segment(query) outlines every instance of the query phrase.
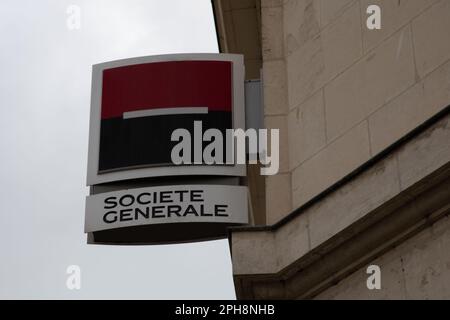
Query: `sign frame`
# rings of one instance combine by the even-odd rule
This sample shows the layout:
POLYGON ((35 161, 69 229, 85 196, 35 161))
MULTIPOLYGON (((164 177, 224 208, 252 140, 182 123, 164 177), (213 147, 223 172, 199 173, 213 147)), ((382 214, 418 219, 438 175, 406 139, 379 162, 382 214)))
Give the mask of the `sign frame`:
MULTIPOLYGON (((112 68, 157 62, 184 61, 227 61, 232 63, 232 117, 233 129, 241 128, 245 130, 245 95, 244 90, 245 72, 243 60, 243 56, 236 54, 225 54, 204 53, 200 54, 178 54, 147 56, 113 61, 93 65, 92 74, 91 103, 89 131, 88 164, 87 162, 87 186, 111 182, 153 177, 184 176, 192 175, 201 176, 246 176, 246 164, 222 165, 180 165, 153 167, 131 168, 116 171, 100 173, 98 169, 99 163, 101 111, 103 70, 112 68)), ((236 158, 236 148, 235 150, 235 160, 236 158)))

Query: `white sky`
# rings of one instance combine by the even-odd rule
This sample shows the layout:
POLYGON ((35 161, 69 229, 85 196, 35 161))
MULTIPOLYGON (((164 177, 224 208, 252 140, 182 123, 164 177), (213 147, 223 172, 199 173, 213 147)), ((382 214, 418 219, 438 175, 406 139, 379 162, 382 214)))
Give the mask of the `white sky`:
POLYGON ((88 246, 83 231, 85 197, 89 191, 85 186, 90 99, 91 65, 100 62, 145 55, 190 52, 218 52, 210 0, 2 0, 0 12, 0 154, 0 299, 29 298, 88 299, 92 298, 175 299, 235 299, 227 240, 180 245, 128 247, 106 246, 88 246), (80 265, 82 274, 80 291, 66 289, 66 267, 73 264, 80 265), (81 7, 81 30, 69 30, 66 25, 67 16, 66 9, 71 4, 81 7))

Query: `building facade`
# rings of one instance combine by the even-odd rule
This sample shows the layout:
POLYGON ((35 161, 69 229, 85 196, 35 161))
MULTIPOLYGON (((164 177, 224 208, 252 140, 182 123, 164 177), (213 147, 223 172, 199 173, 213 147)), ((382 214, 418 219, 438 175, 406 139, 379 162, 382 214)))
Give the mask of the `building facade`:
POLYGON ((243 299, 407 299, 450 298, 450 39, 450 0, 212 0, 221 53, 243 53, 247 79, 262 79, 265 127, 280 129, 280 170, 277 175, 261 177, 256 168, 250 167, 248 179, 254 225, 230 230, 229 238, 237 297, 243 299), (370 15, 367 10, 372 4, 381 8, 381 29, 370 30, 366 23, 370 15), (381 288, 369 289, 367 267, 373 265, 380 267, 381 288))

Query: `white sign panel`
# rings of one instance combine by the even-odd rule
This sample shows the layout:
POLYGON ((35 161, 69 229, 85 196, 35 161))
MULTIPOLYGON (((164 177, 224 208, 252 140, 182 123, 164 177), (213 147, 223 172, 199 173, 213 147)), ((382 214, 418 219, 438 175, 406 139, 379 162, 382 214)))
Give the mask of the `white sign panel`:
POLYGON ((150 187, 104 193, 88 196, 86 202, 85 233, 118 228, 154 224, 187 223, 213 223, 244 224, 248 223, 248 216, 247 187, 243 186, 209 185, 171 185, 173 186, 150 187))

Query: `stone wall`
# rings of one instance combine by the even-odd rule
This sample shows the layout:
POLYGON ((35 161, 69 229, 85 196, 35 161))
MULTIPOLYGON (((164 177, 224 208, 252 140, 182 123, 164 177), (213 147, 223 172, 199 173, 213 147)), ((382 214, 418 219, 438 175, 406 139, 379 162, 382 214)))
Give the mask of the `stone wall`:
POLYGON ((450 0, 261 0, 261 8, 264 97, 266 127, 271 128, 280 128, 280 174, 266 178, 266 199, 267 223, 272 224, 320 193, 426 120, 450 103, 450 42, 447 34, 450 29, 450 0), (366 26, 366 8, 372 4, 378 4, 382 9, 382 30, 368 30, 366 26))
POLYGON ((337 299, 341 300, 354 299, 450 299, 450 217, 439 220, 436 224, 403 243, 370 263, 379 266, 381 270, 381 290, 368 290, 366 284, 368 276, 365 268, 360 269, 336 285, 326 290, 315 298, 320 299, 337 299))

